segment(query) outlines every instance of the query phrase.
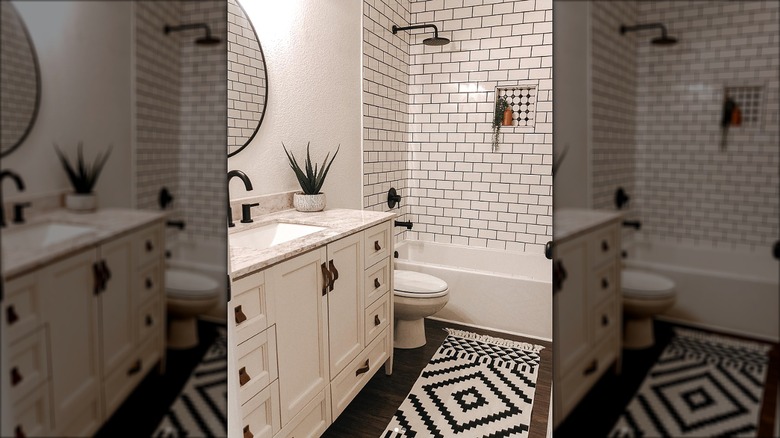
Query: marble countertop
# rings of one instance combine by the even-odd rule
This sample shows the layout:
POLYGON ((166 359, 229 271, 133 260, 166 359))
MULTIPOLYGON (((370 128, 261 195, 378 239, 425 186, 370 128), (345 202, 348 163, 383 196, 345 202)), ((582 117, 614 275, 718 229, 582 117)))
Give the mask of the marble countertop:
POLYGON ((612 221, 620 220, 623 216, 625 212, 587 209, 555 209, 553 216, 553 232, 554 240, 558 241, 584 233, 594 228, 612 221))
POLYGON ((4 278, 9 279, 32 270, 42 267, 51 262, 81 250, 99 245, 107 240, 114 238, 166 218, 169 213, 160 211, 122 209, 116 208, 104 208, 92 213, 76 213, 62 209, 55 210, 37 215, 27 220, 25 224, 16 225, 10 224, 2 230, 3 243, 2 252, 2 274, 4 278), (6 237, 18 232, 23 232, 43 223, 51 223, 86 226, 93 229, 88 232, 42 248, 20 245, 10 248, 10 244, 6 244, 6 237))
POLYGON ((235 245, 229 245, 231 278, 234 280, 311 250, 393 218, 397 213, 341 209, 333 209, 320 212, 303 213, 293 210, 287 210, 255 217, 253 223, 245 224, 236 221, 236 226, 228 229, 229 236, 238 232, 249 229, 263 226, 276 222, 281 222, 326 227, 326 229, 261 250, 235 245))

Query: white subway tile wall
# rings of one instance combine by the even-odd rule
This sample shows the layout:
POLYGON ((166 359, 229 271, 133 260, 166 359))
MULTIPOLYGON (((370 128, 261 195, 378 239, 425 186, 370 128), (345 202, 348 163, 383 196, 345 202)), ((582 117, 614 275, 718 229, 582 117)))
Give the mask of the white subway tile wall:
MULTIPOLYGON (((637 2, 593 1, 591 5, 591 78, 592 88, 591 92, 592 192, 592 208, 615 210, 615 191, 622 186, 632 199, 636 199, 635 186, 635 147, 637 67, 636 56, 636 33, 619 34, 620 25, 632 25, 638 22, 637 14, 638 6, 637 2)), ((631 202, 627 205, 630 211, 635 202, 631 202)))
MULTIPOLYGON (((180 60, 178 34, 167 35, 162 31, 165 24, 178 24, 181 19, 182 2, 135 2, 135 125, 136 147, 135 152, 136 174, 136 208, 158 210, 158 195, 161 188, 166 186, 176 197, 179 192, 178 168, 179 154, 180 60)), ((177 197, 174 207, 181 205, 177 197)), ((172 215, 178 218, 178 209, 172 215)))
POLYGON ((544 244, 552 238, 552 0, 493 1, 489 0, 429 0, 411 2, 411 24, 437 24, 441 36, 451 39, 451 43, 438 48, 421 44, 430 32, 414 31, 401 36, 410 40, 409 117, 410 219, 416 224, 409 237, 415 239, 521 251, 542 252, 544 244), (496 87, 531 85, 537 88, 536 119, 533 127, 501 127, 501 143, 494 153, 492 145, 492 125, 496 87))
POLYGON ((364 207, 386 210, 386 191, 392 185, 401 190, 403 219, 414 222, 414 230, 405 232, 407 238, 522 251, 541 251, 552 235, 552 0, 493 1, 487 0, 436 0, 404 2, 365 0, 364 5, 364 136, 364 207), (535 127, 503 127, 499 151, 493 152, 491 143, 494 100, 496 86, 534 85, 537 91, 535 127), (438 47, 425 46, 421 43, 431 33, 418 30, 392 35, 391 25, 424 24, 437 24, 441 36, 451 39, 451 44, 438 47))
POLYGON ((226 6, 223 0, 196 2, 159 1, 135 3, 136 31, 136 76, 135 80, 136 94, 135 112, 136 122, 136 202, 138 208, 159 210, 158 197, 161 187, 167 187, 174 196, 172 219, 183 219, 187 225, 184 231, 168 230, 169 239, 178 235, 188 238, 206 237, 226 239, 226 208, 218 209, 216 205, 226 205, 226 78, 226 6), (222 44, 211 46, 196 45, 195 40, 203 31, 196 30, 165 34, 163 28, 165 24, 175 25, 185 23, 207 23, 213 35, 222 39, 222 44))
MULTIPOLYGON (((408 36, 400 34, 396 36, 391 33, 392 24, 404 25, 411 19, 408 0, 365 0, 363 6, 363 159, 364 208, 377 211, 388 211, 387 192, 393 186, 402 197, 401 205, 394 210, 402 214, 398 220, 407 220, 409 193, 407 186, 409 175, 407 166, 409 157, 408 147, 409 59, 409 47, 408 36)), ((405 228, 395 228, 396 238, 402 239, 405 228)))
POLYGON ((671 47, 650 45, 651 35, 637 35, 637 123, 636 144, 637 204, 643 223, 642 234, 650 238, 702 246, 767 251, 777 238, 780 197, 780 82, 778 71, 780 64, 780 3, 767 1, 736 2, 732 1, 674 1, 639 2, 639 16, 643 22, 662 22, 679 42, 671 47), (721 149, 722 131, 720 126, 725 87, 762 87, 760 123, 756 126, 745 125, 728 129, 725 149, 721 149))
POLYGON ((185 231, 189 237, 196 236, 217 238, 227 242, 227 210, 218 206, 227 205, 226 113, 227 91, 227 56, 226 41, 227 9, 225 0, 184 2, 182 21, 186 23, 205 23, 211 28, 212 34, 223 41, 218 45, 195 45, 195 39, 203 34, 182 34, 181 45, 181 114, 180 186, 181 194, 179 208, 183 211, 187 227, 185 231))

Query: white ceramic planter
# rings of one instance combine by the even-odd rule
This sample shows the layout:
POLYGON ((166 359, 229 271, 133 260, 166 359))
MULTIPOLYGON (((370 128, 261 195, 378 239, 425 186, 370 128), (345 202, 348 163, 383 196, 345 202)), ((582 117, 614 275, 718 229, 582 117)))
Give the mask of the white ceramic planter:
POLYGON ((302 192, 295 192, 293 198, 293 204, 296 210, 302 212, 316 212, 324 210, 326 203, 325 193, 321 193, 314 195, 307 195, 302 192))
POLYGON ((76 212, 92 212, 96 210, 97 204, 95 193, 87 194, 67 193, 65 199, 65 205, 67 209, 76 212))

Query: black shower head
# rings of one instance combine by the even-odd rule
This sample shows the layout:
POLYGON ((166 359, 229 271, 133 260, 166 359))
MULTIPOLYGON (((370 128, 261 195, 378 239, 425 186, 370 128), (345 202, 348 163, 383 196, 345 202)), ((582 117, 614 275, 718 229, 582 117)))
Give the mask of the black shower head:
POLYGON ((422 43, 429 46, 442 46, 450 43, 450 40, 446 38, 438 36, 438 30, 436 26, 431 24, 423 24, 421 25, 414 25, 403 27, 399 27, 395 25, 392 26, 392 33, 395 34, 401 30, 407 30, 427 28, 434 28, 434 36, 430 38, 426 38, 422 43))
POLYGON ((210 28, 207 24, 203 23, 194 23, 190 24, 184 24, 176 26, 164 25, 164 32, 167 34, 171 32, 183 31, 184 30, 201 28, 205 30, 205 36, 196 39, 195 43, 199 45, 215 45, 220 43, 221 41, 219 38, 213 37, 211 33, 210 28))
POLYGON ((627 32, 649 29, 660 28, 662 32, 662 35, 651 40, 652 45, 663 45, 667 46, 672 45, 677 43, 677 39, 673 37, 668 36, 666 27, 660 23, 650 23, 648 24, 641 24, 630 26, 621 25, 620 29, 620 33, 624 34, 627 32))

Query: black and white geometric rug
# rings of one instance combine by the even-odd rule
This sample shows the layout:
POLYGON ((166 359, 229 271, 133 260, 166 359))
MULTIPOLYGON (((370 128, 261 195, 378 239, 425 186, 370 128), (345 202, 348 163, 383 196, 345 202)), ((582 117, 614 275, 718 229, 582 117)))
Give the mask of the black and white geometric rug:
POLYGON ((757 432, 758 422, 769 358, 768 353, 770 346, 698 331, 676 328, 674 337, 653 366, 611 432, 609 437, 670 437, 755 436, 757 432))
POLYGON ((225 437, 227 428, 227 336, 225 328, 220 327, 216 338, 192 373, 180 394, 153 434, 153 438, 186 437, 225 437))
POLYGON ((446 329, 449 334, 424 369, 406 398, 381 436, 385 438, 398 437, 439 437, 524 437, 528 435, 534 394, 539 367, 541 346, 486 336, 458 330, 446 329))

